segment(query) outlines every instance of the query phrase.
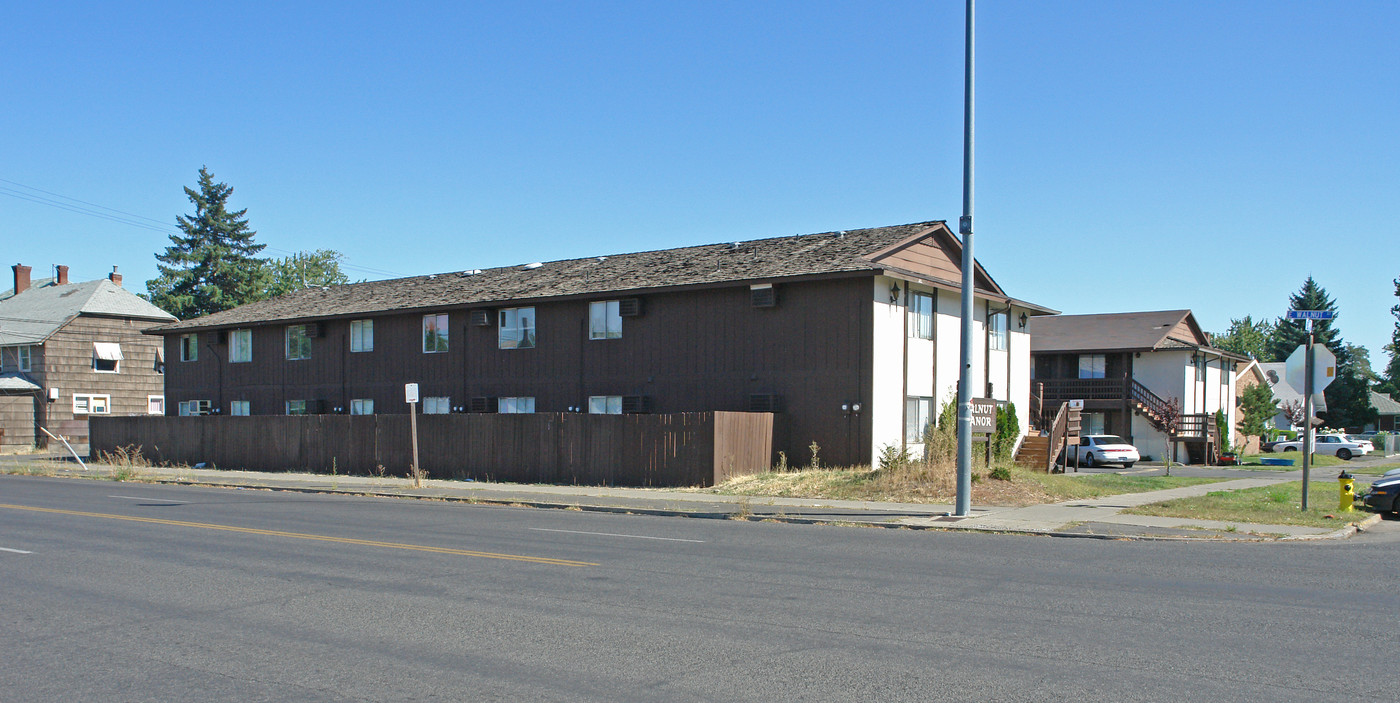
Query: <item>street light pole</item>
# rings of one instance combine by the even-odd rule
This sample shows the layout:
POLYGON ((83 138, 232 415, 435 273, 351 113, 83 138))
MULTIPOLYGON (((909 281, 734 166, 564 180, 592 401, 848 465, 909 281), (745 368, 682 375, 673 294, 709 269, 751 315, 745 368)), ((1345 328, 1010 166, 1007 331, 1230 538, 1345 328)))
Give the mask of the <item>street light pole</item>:
POLYGON ((957 431, 957 490, 955 516, 967 516, 970 510, 971 476, 972 413, 971 400, 973 396, 972 379, 974 291, 973 216, 974 126, 974 34, 975 0, 966 0, 965 55, 964 150, 963 169, 963 207, 958 230, 962 238, 961 319, 960 370, 958 388, 957 431))

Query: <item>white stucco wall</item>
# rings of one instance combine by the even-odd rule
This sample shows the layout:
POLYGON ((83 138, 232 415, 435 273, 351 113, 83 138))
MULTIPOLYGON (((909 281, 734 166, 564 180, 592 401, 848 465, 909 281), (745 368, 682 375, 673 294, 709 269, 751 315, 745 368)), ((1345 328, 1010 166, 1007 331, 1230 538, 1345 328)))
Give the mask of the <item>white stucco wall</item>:
MULTIPOLYGON (((961 306, 958 294, 877 275, 872 285, 873 334, 874 338, 871 418, 872 426, 871 466, 877 465, 880 449, 885 446, 900 446, 904 441, 905 399, 919 397, 934 398, 934 415, 945 402, 955 401, 960 365, 961 306), (890 289, 895 283, 904 291, 928 293, 934 296, 934 340, 906 336, 904 294, 898 304, 889 303, 890 289)), ((1015 402, 1023 434, 1027 429, 1031 365, 1029 333, 1016 327, 1020 309, 1013 309, 1009 326, 1008 351, 992 351, 990 371, 996 398, 1015 402)), ((975 301, 973 359, 974 396, 981 397, 988 374, 985 327, 987 304, 982 298, 975 301)), ((909 444, 910 451, 918 456, 923 450, 922 444, 909 444)))
POLYGON ((902 304, 890 304, 889 293, 893 279, 877 275, 872 288, 873 336, 871 397, 873 406, 869 409, 872 426, 872 443, 871 466, 876 466, 879 449, 888 443, 898 447, 903 434, 904 391, 901 387, 903 375, 904 308, 902 304))

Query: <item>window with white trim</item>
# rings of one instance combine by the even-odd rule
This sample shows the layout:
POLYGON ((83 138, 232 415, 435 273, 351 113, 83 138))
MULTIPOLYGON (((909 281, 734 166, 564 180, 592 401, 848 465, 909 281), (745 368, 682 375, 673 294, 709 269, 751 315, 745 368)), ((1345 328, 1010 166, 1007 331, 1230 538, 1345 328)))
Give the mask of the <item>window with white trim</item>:
POLYGON ((230 416, 250 416, 250 401, 246 400, 234 400, 230 402, 230 416))
POLYGON ((931 397, 906 397, 906 418, 905 439, 907 443, 918 444, 923 443, 927 432, 936 420, 935 409, 935 399, 931 397))
POLYGON ((447 414, 451 413, 450 397, 426 397, 422 399, 423 414, 447 414))
POLYGON ((934 297, 926 293, 912 292, 909 297, 908 312, 909 336, 914 338, 933 339, 934 297))
POLYGON ((193 416, 206 415, 210 414, 212 403, 210 400, 191 400, 187 401, 180 401, 178 405, 178 412, 179 416, 193 416))
POLYGON ((188 333, 179 336, 180 360, 183 362, 188 362, 197 361, 198 355, 198 333, 188 333))
POLYGON ((535 312, 533 307, 502 309, 499 313, 499 349, 514 349, 535 348, 535 312))
POLYGON ((373 319, 367 319, 350 321, 350 352, 368 352, 373 351, 374 342, 373 335, 373 319))
POLYGON ((245 363, 252 362, 251 329, 235 329, 228 332, 229 358, 229 363, 245 363))
POLYGON ((290 325, 286 327, 285 336, 286 360, 302 360, 311 358, 311 339, 308 335, 307 325, 301 324, 299 325, 290 325))
POLYGON ((73 411, 74 415, 83 414, 110 414, 110 394, 73 394, 73 411))
POLYGON ((1106 356, 1102 354, 1082 354, 1078 356, 1079 366, 1079 372, 1078 377, 1081 379, 1101 379, 1106 377, 1106 356))
POLYGON ((148 408, 147 413, 151 415, 164 415, 165 411, 165 400, 163 395, 148 395, 148 408))
POLYGON ((589 396, 588 412, 591 414, 622 414, 622 396, 589 396))
POLYGON ((531 413, 535 412, 535 401, 534 397, 502 397, 498 399, 498 412, 504 414, 516 414, 531 413))
POLYGON ((423 353, 443 353, 449 351, 449 315, 443 314, 424 315, 423 320, 423 334, 422 349, 423 353))
POLYGON ((374 415, 374 403, 373 399, 352 399, 350 405, 350 415, 374 415))
POLYGON ((1009 311, 994 314, 990 317, 989 324, 989 348, 993 351, 1006 351, 1008 343, 1008 333, 1009 311))
POLYGON ((119 373, 120 363, 124 358, 119 343, 93 342, 93 371, 101 373, 119 373))
POLYGON ((613 339, 622 337, 622 318, 620 312, 620 301, 617 300, 590 302, 589 340, 613 339))

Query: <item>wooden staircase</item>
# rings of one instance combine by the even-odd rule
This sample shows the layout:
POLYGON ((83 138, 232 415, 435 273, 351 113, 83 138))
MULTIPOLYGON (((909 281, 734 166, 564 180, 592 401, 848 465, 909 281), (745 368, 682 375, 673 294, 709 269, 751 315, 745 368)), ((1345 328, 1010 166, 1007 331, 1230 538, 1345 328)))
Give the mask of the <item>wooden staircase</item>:
POLYGON ((1032 428, 1032 432, 1025 437, 1015 457, 1015 461, 1018 465, 1037 470, 1044 471, 1049 462, 1050 437, 1041 435, 1032 428))

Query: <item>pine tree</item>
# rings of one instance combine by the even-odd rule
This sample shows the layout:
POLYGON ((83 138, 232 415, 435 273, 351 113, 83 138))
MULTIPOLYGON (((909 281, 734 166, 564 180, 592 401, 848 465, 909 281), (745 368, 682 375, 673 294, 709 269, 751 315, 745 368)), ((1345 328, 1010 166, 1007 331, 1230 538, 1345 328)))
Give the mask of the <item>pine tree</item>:
POLYGON ((1280 411, 1269 385, 1262 383, 1257 383, 1246 388, 1241 395, 1240 404, 1240 418, 1237 424, 1240 433, 1246 436, 1263 436, 1267 428, 1267 422, 1280 411))
MULTIPOLYGON (((1351 345, 1345 343, 1335 325, 1338 317, 1336 304, 1310 275, 1297 294, 1290 295, 1290 308, 1296 310, 1328 310, 1334 313, 1333 320, 1318 320, 1313 323, 1315 344, 1326 345, 1337 359, 1337 376, 1323 392, 1329 410, 1323 416, 1327 425, 1334 428, 1360 427, 1376 419, 1376 411, 1371 405, 1366 381, 1363 377, 1351 345)), ((1268 350, 1272 359, 1283 362, 1301 345, 1307 342, 1308 322, 1279 318, 1269 339, 1268 350)))
MULTIPOLYGON (((1384 347, 1390 353, 1390 359, 1385 369, 1382 391, 1392 393, 1400 390, 1400 303, 1391 308, 1391 313, 1396 319, 1391 342, 1384 347)), ((1394 279, 1396 297, 1400 299, 1400 278, 1394 279)))
POLYGON ((206 166, 199 170, 198 191, 185 187, 185 193, 195 207, 195 214, 178 216, 176 220, 181 234, 171 234, 172 245, 167 247, 164 254, 157 254, 159 277, 147 282, 148 297, 152 303, 181 319, 187 319, 228 309, 266 297, 269 277, 264 261, 255 255, 266 246, 252 242, 256 232, 250 229, 245 210, 228 212, 227 201, 234 189, 224 183, 216 183, 206 166))

